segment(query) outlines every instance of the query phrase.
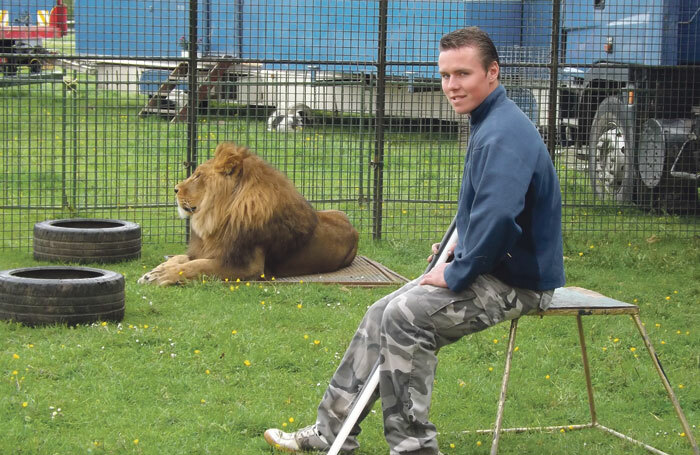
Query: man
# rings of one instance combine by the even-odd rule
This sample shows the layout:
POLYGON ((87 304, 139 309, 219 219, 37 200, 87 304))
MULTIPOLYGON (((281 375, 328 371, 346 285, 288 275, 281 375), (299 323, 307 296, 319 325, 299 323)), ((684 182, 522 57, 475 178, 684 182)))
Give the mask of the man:
MULTIPOLYGON (((376 362, 380 369, 379 388, 364 411, 368 412, 377 398, 381 398, 385 436, 392 454, 438 454, 437 431, 428 416, 437 360, 436 350, 467 335, 538 309, 544 310, 549 306, 554 288, 564 285, 561 227, 561 198, 558 180, 547 150, 536 128, 508 97, 499 82, 499 60, 494 44, 486 33, 473 26, 449 33, 441 38, 438 65, 444 93, 457 114, 470 114, 471 136, 468 144, 456 218, 458 242, 452 246, 453 260, 436 266, 426 274, 376 302, 367 311, 319 406, 315 424, 293 433, 272 429, 265 431, 265 438, 272 446, 288 451, 328 450, 376 362)), ((345 452, 358 447, 359 423, 342 446, 345 452)))

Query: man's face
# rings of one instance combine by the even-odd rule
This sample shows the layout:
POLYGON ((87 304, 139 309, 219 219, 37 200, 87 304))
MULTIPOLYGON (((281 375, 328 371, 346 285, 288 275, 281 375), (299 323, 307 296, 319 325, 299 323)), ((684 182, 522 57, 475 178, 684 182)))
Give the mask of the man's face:
POLYGON ((484 70, 479 50, 473 47, 461 47, 463 48, 445 50, 440 52, 438 60, 438 65, 442 80, 442 89, 457 114, 466 114, 470 113, 481 104, 484 100, 498 85, 498 79, 499 65, 493 61, 488 70, 484 70))

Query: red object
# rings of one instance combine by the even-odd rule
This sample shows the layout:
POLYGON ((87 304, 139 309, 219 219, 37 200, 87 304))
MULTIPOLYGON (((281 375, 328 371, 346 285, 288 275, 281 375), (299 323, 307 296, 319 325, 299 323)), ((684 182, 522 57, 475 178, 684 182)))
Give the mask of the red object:
POLYGON ((13 26, 4 26, 0 25, 0 39, 17 40, 33 40, 47 38, 59 38, 63 36, 67 33, 67 9, 63 4, 63 0, 56 0, 56 5, 51 11, 49 17, 49 25, 35 25, 25 26, 21 25, 13 26))

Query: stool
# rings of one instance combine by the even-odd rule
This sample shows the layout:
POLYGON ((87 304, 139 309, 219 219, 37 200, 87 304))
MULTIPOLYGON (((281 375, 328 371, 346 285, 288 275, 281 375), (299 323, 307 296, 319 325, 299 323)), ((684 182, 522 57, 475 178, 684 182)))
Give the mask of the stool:
POLYGON ((695 455, 700 455, 700 450, 691 432, 690 427, 666 376, 639 316, 638 306, 612 299, 590 290, 574 287, 558 288, 554 293, 552 302, 549 309, 531 314, 542 317, 547 316, 576 316, 588 395, 591 420, 589 424, 542 427, 501 428, 507 389, 515 343, 518 319, 511 320, 505 367, 497 410, 496 422, 493 430, 477 430, 476 433, 493 433, 491 455, 497 454, 500 434, 506 432, 517 432, 545 430, 596 428, 629 442, 636 444, 655 454, 668 455, 664 452, 600 424, 597 419, 581 316, 596 315, 628 315, 632 317, 639 331, 661 380, 695 455))

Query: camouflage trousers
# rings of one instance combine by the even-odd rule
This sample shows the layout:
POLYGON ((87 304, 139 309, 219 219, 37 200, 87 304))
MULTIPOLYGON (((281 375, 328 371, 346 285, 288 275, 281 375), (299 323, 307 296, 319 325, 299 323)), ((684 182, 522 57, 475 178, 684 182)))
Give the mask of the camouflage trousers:
POLYGON ((377 399, 381 399, 385 437, 389 445, 391 455, 405 454, 438 455, 437 430, 428 418, 437 360, 437 351, 443 346, 453 343, 465 335, 483 330, 500 322, 516 318, 531 311, 549 308, 553 291, 540 292, 512 287, 489 275, 482 275, 466 290, 456 293, 444 288, 418 285, 419 278, 374 303, 367 311, 330 383, 318 408, 316 425, 319 432, 332 444, 342 424, 377 362, 380 369, 380 382, 377 390, 344 444, 342 449, 349 451, 358 447, 357 436, 360 432, 359 424, 371 409, 377 399))

